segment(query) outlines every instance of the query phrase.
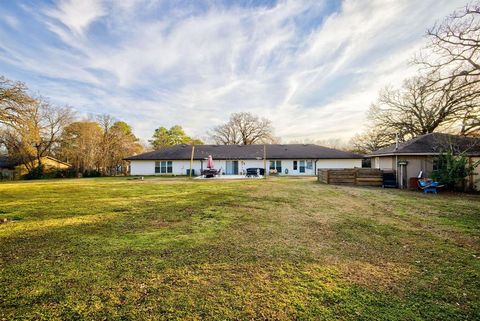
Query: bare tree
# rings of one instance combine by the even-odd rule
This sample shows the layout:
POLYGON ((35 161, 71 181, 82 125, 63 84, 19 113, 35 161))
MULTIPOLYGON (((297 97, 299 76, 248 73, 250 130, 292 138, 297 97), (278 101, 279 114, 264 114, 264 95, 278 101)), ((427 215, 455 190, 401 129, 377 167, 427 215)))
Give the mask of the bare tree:
POLYGON ((278 139, 273 135, 273 128, 270 121, 265 118, 260 118, 257 116, 247 112, 233 113, 228 122, 222 125, 213 128, 213 134, 212 132, 213 140, 218 144, 222 144, 226 145, 239 144, 247 145, 266 142, 271 143, 278 139))
POLYGON ((26 85, 20 82, 14 82, 0 76, 0 143, 2 149, 6 149, 10 156, 14 156, 23 162, 26 156, 33 153, 32 147, 22 141, 22 136, 29 134, 30 129, 29 122, 29 115, 35 104, 35 100, 28 95, 26 85))
POLYGON ((38 166, 42 165, 42 158, 51 153, 52 149, 59 141, 62 129, 72 120, 73 114, 70 108, 53 106, 44 99, 40 97, 35 99, 29 95, 27 87, 23 83, 17 82, 12 82, 4 78, 0 78, 0 115, 1 137, 0 141, 5 145, 9 155, 17 158, 23 162, 27 168, 31 167, 35 160, 38 166))
POLYGON ((113 117, 105 114, 97 117, 97 121, 102 131, 97 153, 96 166, 98 171, 103 175, 115 175, 122 172, 125 173, 126 163, 123 159, 128 156, 135 154, 142 151, 142 147, 133 133, 131 127, 124 122, 118 121, 113 117))
POLYGON ((416 58, 416 62, 425 66, 430 73, 439 75, 437 82, 459 78, 468 79, 468 83, 479 82, 480 70, 480 2, 473 5, 467 5, 462 10, 456 11, 427 31, 427 35, 429 42, 425 49, 416 58))
POLYGON ((401 88, 387 88, 382 91, 377 102, 370 107, 369 116, 371 130, 361 135, 357 135, 352 141, 359 149, 370 150, 381 145, 394 142, 394 135, 398 134, 401 141, 420 135, 438 131, 471 136, 480 134, 480 2, 476 4, 466 6, 461 10, 455 12, 427 31, 428 43, 424 49, 415 57, 414 62, 422 66, 421 75, 406 80, 401 88), (384 133, 382 140, 378 133, 384 133), (370 139, 373 144, 366 143, 370 139))
POLYGON ((88 175, 92 174, 113 175, 126 172, 127 164, 123 159, 127 157, 143 151, 143 147, 133 133, 131 127, 126 123, 121 121, 117 121, 112 117, 108 115, 100 115, 96 120, 88 120, 75 122, 66 127, 63 133, 61 145, 57 152, 60 157, 66 160, 74 166, 76 172, 88 175))
POLYGON ((480 91, 470 86, 466 86, 461 89, 456 87, 456 81, 452 81, 446 86, 431 86, 431 78, 418 76, 406 80, 400 89, 387 88, 382 91, 377 102, 373 104, 370 110, 369 118, 377 128, 396 133, 400 135, 401 139, 406 139, 440 130, 447 131, 458 125, 463 120, 477 114, 480 107, 480 91))
POLYGON ((455 92, 465 103, 471 98, 473 106, 468 106, 467 111, 459 120, 461 124, 460 135, 478 135, 480 131, 480 119, 478 106, 473 100, 477 97, 468 97, 472 94, 480 92, 480 3, 466 5, 463 9, 456 11, 426 32, 429 42, 426 47, 415 59, 429 74, 430 86, 442 89, 445 96, 455 92))
POLYGON ((28 89, 24 83, 11 81, 0 75, 0 124, 9 124, 9 126, 17 126, 19 122, 24 118, 26 112, 35 102, 35 100, 27 94, 28 89))
POLYGON ((377 127, 373 127, 368 129, 364 132, 360 134, 356 134, 350 141, 350 146, 349 150, 358 153, 363 154, 367 154, 374 151, 379 149, 390 145, 395 142, 396 134, 392 131, 387 130, 377 127))
POLYGON ((94 121, 78 121, 70 124, 63 131, 61 139, 61 143, 56 154, 59 158, 63 159, 72 165, 76 173, 83 173, 87 171, 97 170, 96 166, 99 154, 99 148, 103 135, 102 129, 98 123, 94 121))
POLYGON ((73 121, 74 115, 71 108, 67 107, 61 107, 53 106, 44 100, 38 100, 33 111, 31 120, 32 122, 32 129, 34 130, 30 136, 31 143, 35 149, 35 154, 37 159, 38 165, 42 165, 42 158, 51 153, 54 146, 55 145, 60 143, 61 135, 64 128, 73 121))

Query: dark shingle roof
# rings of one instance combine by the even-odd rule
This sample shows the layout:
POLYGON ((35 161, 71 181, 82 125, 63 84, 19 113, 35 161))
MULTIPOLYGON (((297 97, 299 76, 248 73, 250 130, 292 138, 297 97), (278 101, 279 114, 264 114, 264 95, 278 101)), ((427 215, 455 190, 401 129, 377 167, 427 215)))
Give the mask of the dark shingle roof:
MULTIPOLYGON (((364 156, 356 154, 311 144, 270 144, 266 146, 267 159, 360 159, 364 156)), ((263 159, 264 151, 264 145, 196 145, 194 159, 204 159, 211 155, 215 159, 263 159)), ((142 154, 126 158, 126 160, 189 160, 191 157, 191 146, 183 144, 163 149, 142 154)))
POLYGON ((0 168, 5 168, 12 169, 20 163, 8 156, 4 156, 0 155, 0 168))
MULTIPOLYGON (((0 155, 0 168, 6 168, 13 169, 17 166, 22 164, 22 161, 5 155, 0 155)), ((68 166, 72 166, 70 164, 59 160, 53 157, 49 156, 43 156, 42 158, 47 158, 55 162, 57 162, 68 166)))
POLYGON ((464 153, 467 155, 473 156, 480 155, 480 139, 478 138, 466 137, 440 133, 431 133, 415 137, 407 142, 399 143, 397 149, 395 144, 386 147, 373 152, 368 156, 373 156, 395 154, 400 154, 404 155, 409 154, 438 154, 446 151, 452 148, 455 153, 464 153))

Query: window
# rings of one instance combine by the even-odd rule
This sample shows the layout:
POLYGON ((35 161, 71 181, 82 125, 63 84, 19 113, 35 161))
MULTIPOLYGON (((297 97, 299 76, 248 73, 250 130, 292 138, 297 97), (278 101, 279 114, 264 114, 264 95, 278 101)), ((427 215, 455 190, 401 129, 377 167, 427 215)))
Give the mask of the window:
POLYGON ((309 160, 308 160, 306 164, 306 168, 310 170, 314 169, 313 168, 313 161, 309 160))
POLYGON ((169 173, 173 173, 173 166, 172 161, 156 161, 155 164, 155 173, 163 173, 161 174, 169 173))
POLYGON ((305 162, 306 161, 302 160, 300 161, 299 162, 299 172, 301 173, 305 173, 305 162))
POLYGON ((438 158, 434 158, 433 161, 433 171, 437 171, 443 169, 445 167, 443 163, 442 159, 438 158))
POLYGON ((298 163, 295 159, 295 161, 293 161, 293 170, 297 170, 298 168, 298 163))
POLYGON ((275 168, 275 161, 270 161, 269 169, 272 170, 276 169, 275 168))
POLYGON ((272 170, 276 170, 278 174, 282 172, 282 168, 281 161, 279 160, 273 160, 269 162, 271 163, 270 164, 269 169, 272 170))

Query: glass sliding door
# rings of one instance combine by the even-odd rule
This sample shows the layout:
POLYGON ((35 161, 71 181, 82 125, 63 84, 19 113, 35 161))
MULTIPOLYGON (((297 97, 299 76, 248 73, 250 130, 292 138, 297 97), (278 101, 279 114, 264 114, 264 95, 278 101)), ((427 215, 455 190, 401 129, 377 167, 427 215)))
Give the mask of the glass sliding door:
POLYGON ((226 163, 226 172, 225 170, 226 175, 238 175, 238 170, 239 166, 238 165, 238 161, 236 160, 227 160, 226 163))
POLYGON ((299 172, 301 173, 305 173, 305 160, 300 160, 299 163, 299 172))

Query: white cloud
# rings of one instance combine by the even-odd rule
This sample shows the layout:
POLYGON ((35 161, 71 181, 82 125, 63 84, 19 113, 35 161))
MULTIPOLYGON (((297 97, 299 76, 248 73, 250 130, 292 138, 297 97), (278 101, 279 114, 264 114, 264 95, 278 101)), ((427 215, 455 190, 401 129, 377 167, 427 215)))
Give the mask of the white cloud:
MULTIPOLYGON (((61 1, 54 7, 43 8, 42 13, 34 17, 47 28, 42 36, 54 35, 55 41, 35 42, 33 50, 10 34, 11 41, 0 45, 6 55, 0 57, 0 62, 40 77, 52 77, 46 81, 33 83, 33 87, 60 102, 72 105, 81 111, 113 114, 133 124, 137 133, 147 139, 157 126, 182 124, 190 133, 201 136, 212 126, 226 120, 231 112, 250 111, 272 119, 278 134, 286 140, 341 138, 347 139, 360 129, 366 110, 375 99, 379 89, 388 84, 398 84, 415 70, 407 62, 421 44, 425 29, 462 4, 463 0, 397 1, 344 1, 339 9, 332 11, 330 1, 282 1, 272 6, 241 7, 191 1, 187 6, 172 7, 170 2, 133 0, 127 1, 89 1, 61 1)), ((6 31, 0 30, 0 36, 9 36, 6 31)))
POLYGON ((46 14, 51 17, 56 19, 60 22, 72 32, 78 35, 82 35, 87 31, 90 24, 99 18, 106 14, 102 2, 99 0, 60 0, 55 9, 46 10, 46 14))

